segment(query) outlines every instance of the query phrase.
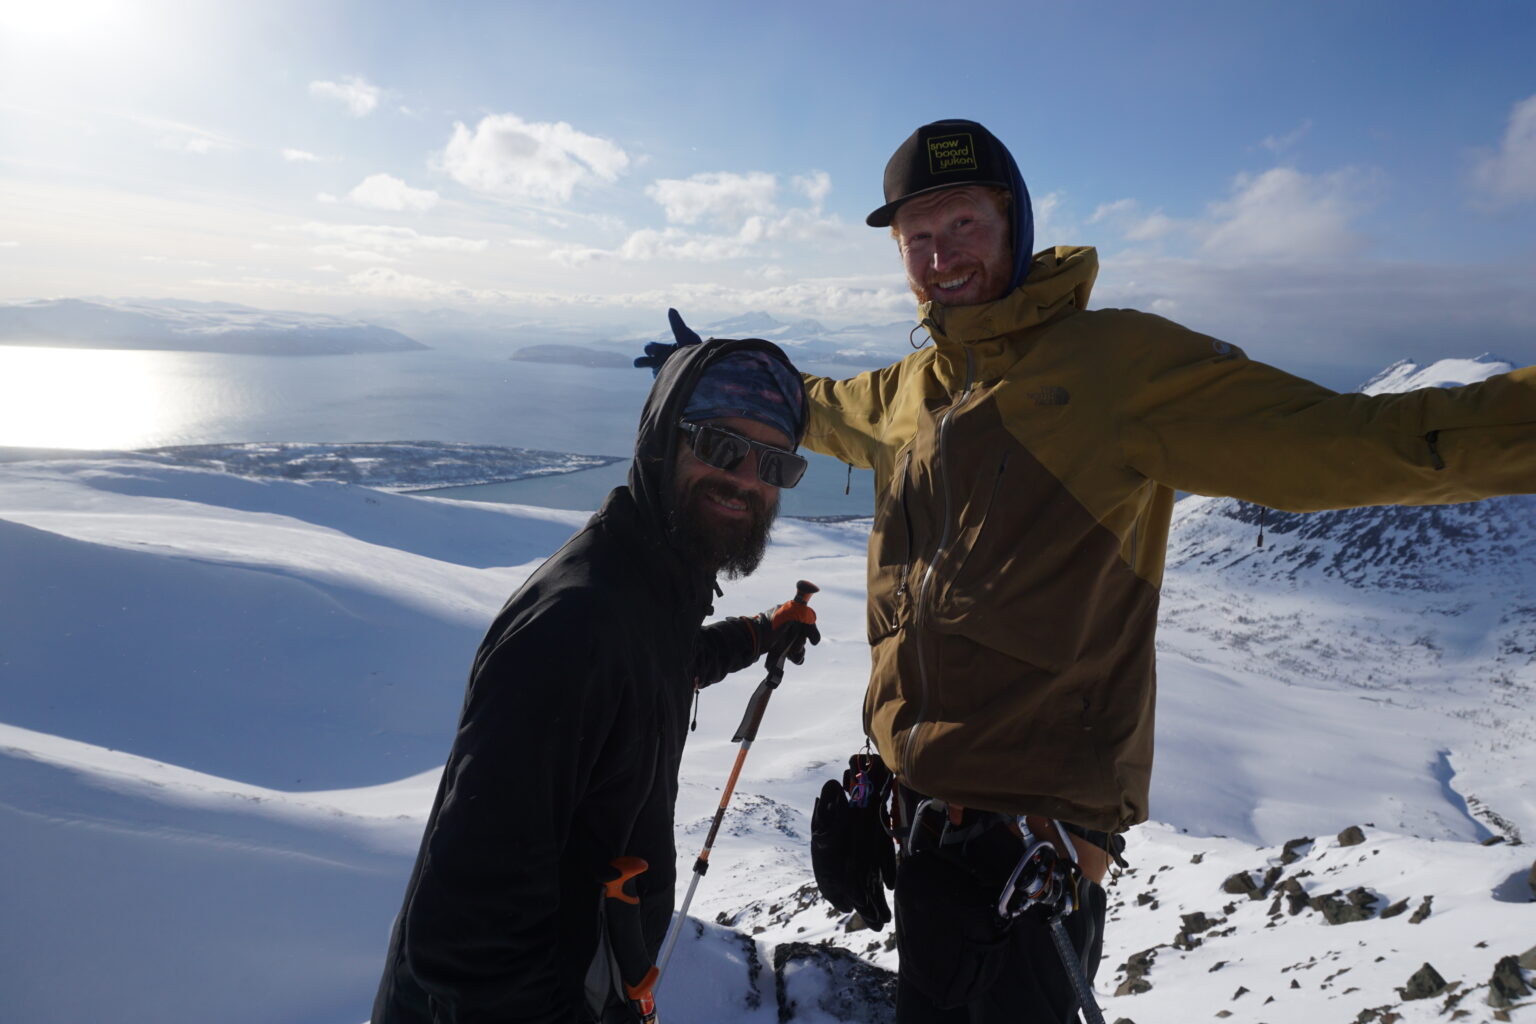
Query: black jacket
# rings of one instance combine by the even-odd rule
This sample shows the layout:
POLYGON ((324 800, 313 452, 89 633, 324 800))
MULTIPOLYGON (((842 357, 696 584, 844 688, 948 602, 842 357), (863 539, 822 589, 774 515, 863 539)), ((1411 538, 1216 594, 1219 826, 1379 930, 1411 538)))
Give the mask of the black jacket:
POLYGON ((627 487, 616 488, 582 530, 537 570, 500 611, 476 654, 457 732, 395 928, 374 1009, 373 1024, 586 1021, 583 980, 599 944, 599 873, 617 855, 639 856, 651 865, 638 879, 647 942, 655 957, 674 905, 675 853, 672 830, 679 767, 693 692, 756 660, 753 636, 737 621, 701 625, 716 591, 714 577, 686 560, 671 540, 671 486, 678 431, 674 427, 701 368, 723 353, 747 346, 785 357, 770 343, 748 340, 685 347, 666 362, 645 406, 627 487))

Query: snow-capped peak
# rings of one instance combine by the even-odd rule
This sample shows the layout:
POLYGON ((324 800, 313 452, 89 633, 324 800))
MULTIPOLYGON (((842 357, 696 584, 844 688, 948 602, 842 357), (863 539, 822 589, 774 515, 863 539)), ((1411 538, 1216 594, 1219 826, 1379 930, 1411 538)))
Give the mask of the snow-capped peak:
POLYGON ((1407 358, 1391 365, 1360 386, 1359 392, 1369 395, 1404 392, 1427 387, 1448 387, 1479 382, 1495 375, 1508 372, 1516 367, 1513 363, 1487 353, 1471 359, 1459 358, 1442 359, 1424 367, 1407 358))

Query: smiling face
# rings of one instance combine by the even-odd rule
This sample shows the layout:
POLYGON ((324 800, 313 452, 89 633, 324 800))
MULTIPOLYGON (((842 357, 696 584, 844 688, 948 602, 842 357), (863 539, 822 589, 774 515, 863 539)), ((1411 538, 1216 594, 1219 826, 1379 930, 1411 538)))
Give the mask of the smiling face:
POLYGON ((910 286, 920 302, 933 301, 952 306, 973 305, 992 301, 1005 295, 1012 273, 1011 238, 1005 195, 994 189, 978 186, 962 186, 922 195, 901 205, 892 223, 910 286))
MULTIPOLYGON (((699 461, 684 439, 680 439, 674 471, 674 506, 679 538, 691 554, 711 569, 732 579, 752 573, 760 562, 766 548, 769 532, 778 510, 779 489, 763 482, 757 472, 757 452, 750 452, 733 470, 722 470, 699 461)), ((790 449, 793 443, 780 431, 750 418, 734 417, 704 421, 775 447, 790 449)))

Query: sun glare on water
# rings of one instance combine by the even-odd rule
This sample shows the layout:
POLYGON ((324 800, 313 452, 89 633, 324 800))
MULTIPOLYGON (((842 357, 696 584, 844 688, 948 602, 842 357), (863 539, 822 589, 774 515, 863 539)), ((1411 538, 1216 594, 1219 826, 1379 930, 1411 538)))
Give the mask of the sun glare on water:
POLYGON ((172 397, 164 393, 163 378, 152 372, 144 352, 0 346, 0 446, 92 449, 137 447, 163 431, 175 415, 172 397))

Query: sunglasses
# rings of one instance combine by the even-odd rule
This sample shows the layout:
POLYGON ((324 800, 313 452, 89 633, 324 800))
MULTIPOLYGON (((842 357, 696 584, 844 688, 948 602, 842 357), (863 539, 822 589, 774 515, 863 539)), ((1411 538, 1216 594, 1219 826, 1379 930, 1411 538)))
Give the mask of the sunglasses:
POLYGON ((757 454, 757 474, 763 482, 778 488, 792 488, 799 482, 807 467, 807 460, 798 454, 759 442, 720 427, 703 424, 680 422, 678 427, 686 435, 690 449, 699 460, 709 466, 726 471, 732 471, 754 450, 757 454))

